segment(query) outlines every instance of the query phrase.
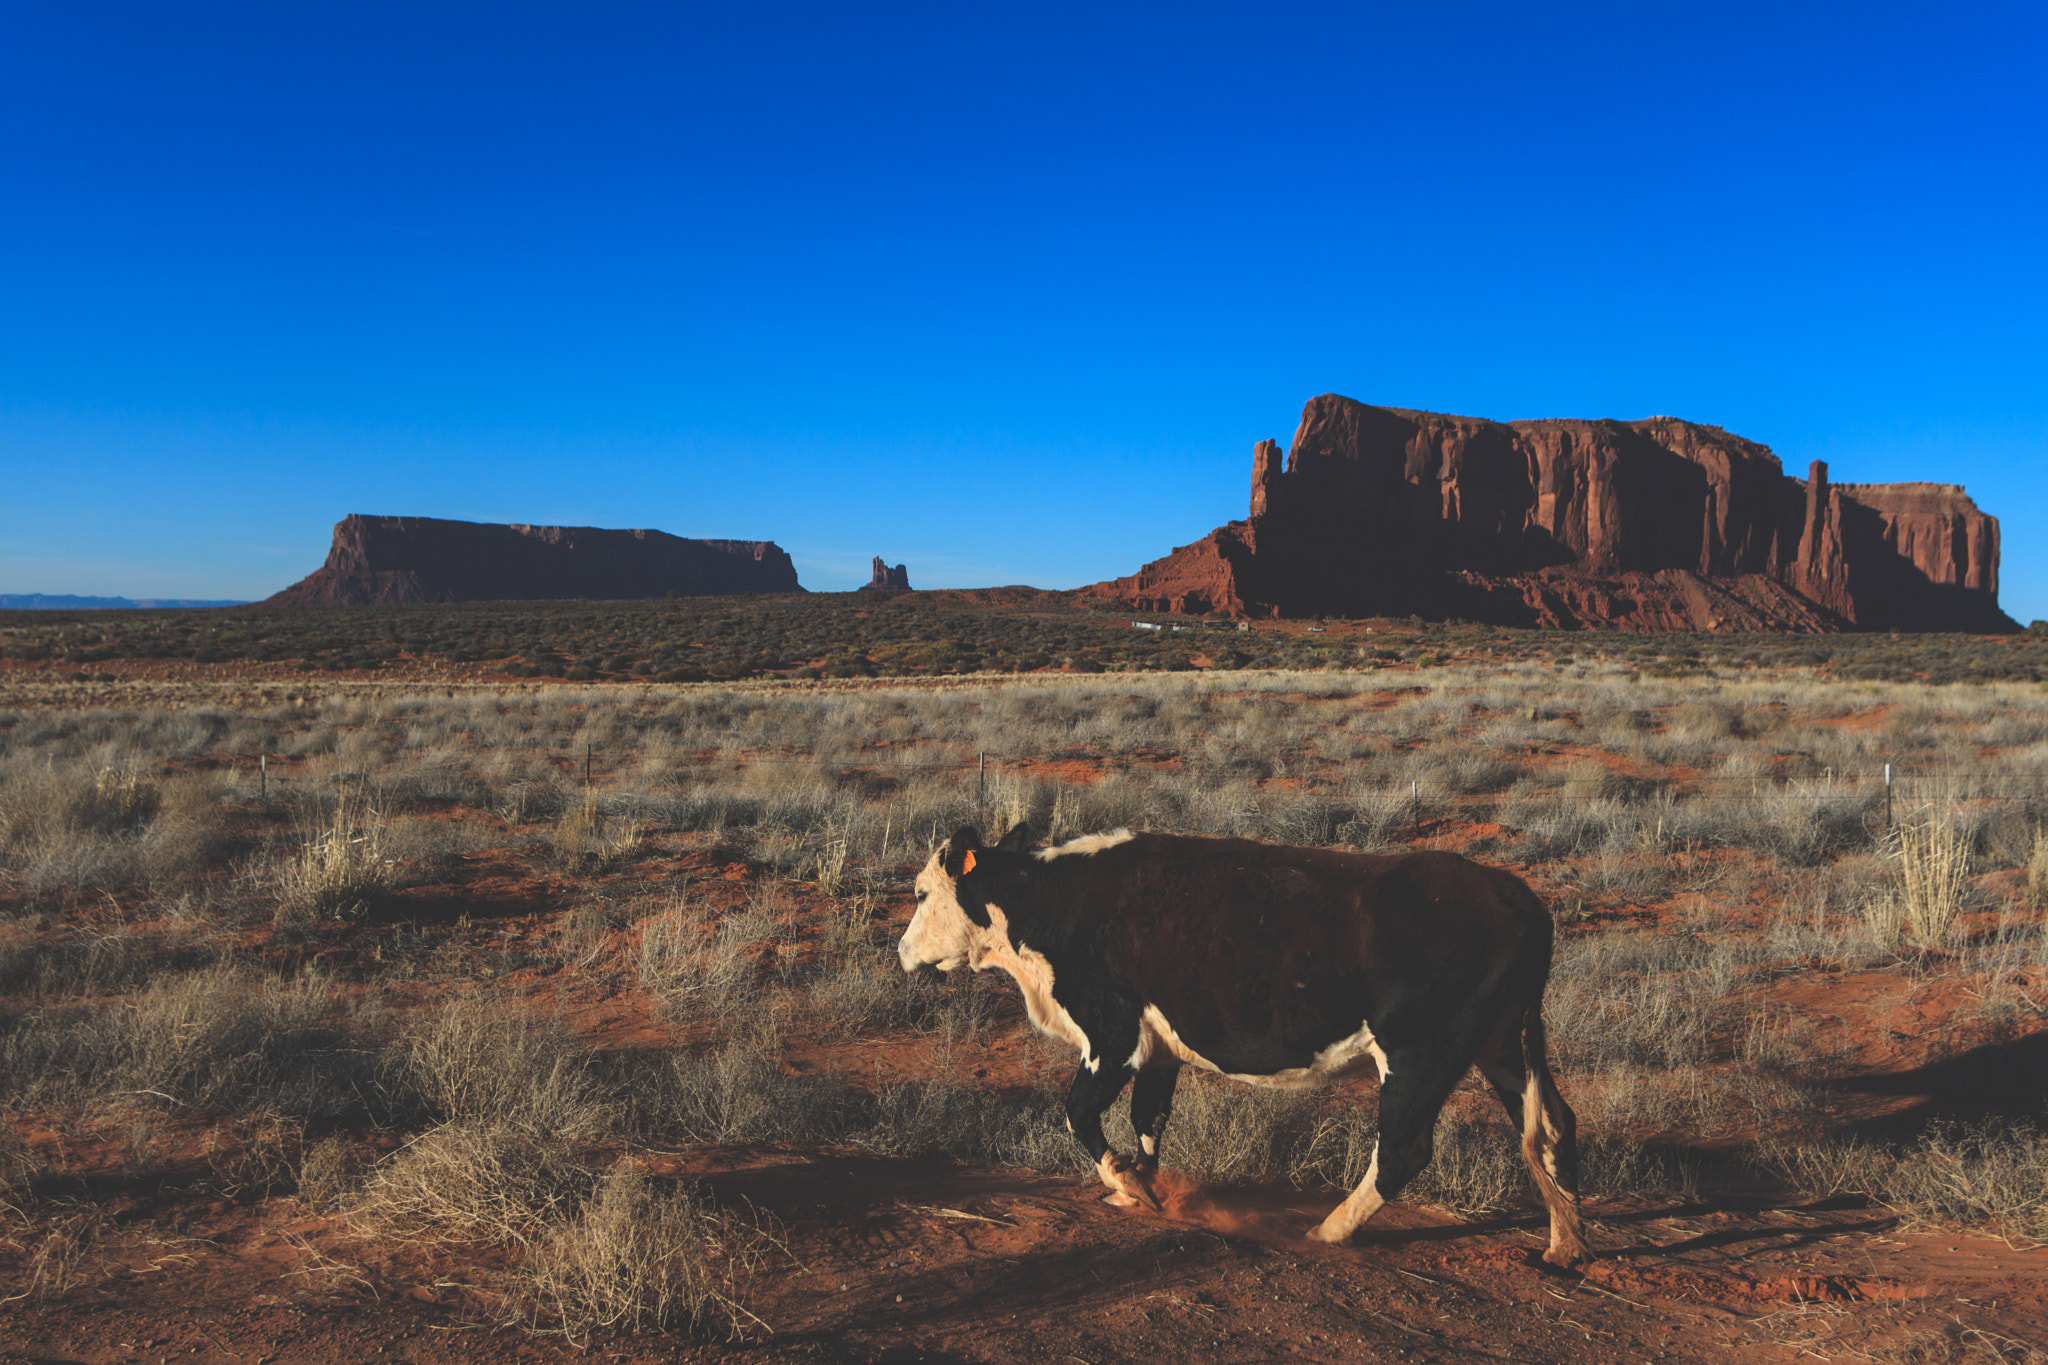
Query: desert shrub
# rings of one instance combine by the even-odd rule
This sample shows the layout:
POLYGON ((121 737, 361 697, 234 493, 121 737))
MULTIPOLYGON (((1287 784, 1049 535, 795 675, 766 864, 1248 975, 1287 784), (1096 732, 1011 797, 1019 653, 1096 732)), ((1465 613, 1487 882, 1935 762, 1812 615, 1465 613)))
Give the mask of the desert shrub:
POLYGON ((1499 811, 1500 822, 1520 828, 1520 838, 1512 845, 1512 857, 1524 863, 1540 862, 1600 848, 1613 838, 1617 829, 1634 828, 1635 818, 1616 802, 1600 799, 1581 801, 1562 793, 1548 798, 1512 795, 1499 811))
POLYGON ((509 1300, 512 1316, 542 1330, 556 1330, 576 1340, 602 1331, 688 1331, 738 1337, 760 1322, 743 1303, 743 1283, 760 1267, 773 1241, 758 1222, 718 1207, 700 1189, 654 1180, 621 1164, 604 1174, 595 1191, 572 1216, 554 1221, 522 1264, 509 1300))
MULTIPOLYGON (((1269 1090, 1196 1074, 1184 1076, 1165 1135, 1161 1163, 1200 1179, 1229 1182, 1285 1180, 1298 1188, 1350 1192, 1366 1177, 1378 1138, 1376 1104, 1361 1104, 1349 1093, 1330 1091, 1305 1093, 1269 1090)), ((1450 1104, 1437 1119, 1431 1165, 1405 1189, 1402 1198, 1470 1214, 1496 1211, 1527 1199, 1528 1181, 1519 1151, 1519 1136, 1490 1101, 1476 1109, 1450 1104)), ((1122 1101, 1107 1117, 1108 1135, 1125 1149, 1135 1146, 1122 1101)))
POLYGON ((1416 818, 1416 797, 1406 786, 1356 790, 1350 800, 1350 817, 1335 831, 1338 842, 1354 845, 1364 851, 1373 851, 1393 846, 1406 834, 1416 818))
POLYGON ((1894 829, 1889 846, 1897 868, 1897 902, 1905 925, 1923 945, 1945 947, 1955 932, 1969 870, 1969 839, 1945 811, 1929 809, 1917 813, 1894 829))
POLYGON ((368 1173, 368 1163, 359 1144, 339 1136, 330 1136, 305 1148, 301 1154, 297 1178, 297 1197, 310 1208, 321 1213, 337 1212, 351 1205, 359 1194, 368 1173))
POLYGON ((181 778, 169 784, 176 797, 165 819, 166 786, 138 756, 106 746, 60 763, 52 753, 41 763, 19 763, 0 773, 0 871, 13 872, 27 891, 40 894, 67 888, 116 885, 188 871, 203 859, 217 836, 219 821, 204 795, 211 790, 201 779, 181 778))
POLYGON ((214 968, 157 980, 138 994, 104 1004, 47 1008, 18 1020, 0 1038, 0 1069, 18 1100, 35 1103, 69 1102, 121 1094, 165 1100, 185 1108, 217 1111, 267 1109, 296 1118, 329 1118, 362 1112, 365 1094, 378 1094, 382 1080, 380 1054, 340 1018, 331 990, 318 983, 280 984, 228 968, 214 968))
POLYGON ((2032 1125, 1988 1122, 1975 1125, 1939 1124, 1887 1164, 1870 1195, 1914 1219, 1939 1224, 1990 1224, 2009 1236, 2038 1242, 2048 1238, 2048 1135, 2032 1125))
POLYGON ((1759 790, 1751 802, 1741 804, 1743 842, 1793 866, 1817 866, 1846 851, 1869 843, 1873 809, 1883 800, 1880 794, 1862 792, 1853 786, 1814 782, 1792 782, 1759 790))
POLYGON ((1867 1142, 1812 1136, 1794 1140, 1771 1136, 1760 1142, 1749 1157, 1759 1169, 1809 1198, 1823 1201, 1847 1194, 1867 1195, 1881 1187, 1888 1159, 1882 1149, 1867 1142))
POLYGON ((1265 1181, 1291 1178, 1300 1172, 1304 1153, 1312 1143, 1317 1119, 1312 1104, 1299 1093, 1256 1087, 1210 1077, 1192 1069, 1185 1069, 1175 1095, 1172 1116, 1164 1137, 1161 1160, 1199 1178, 1227 1181, 1265 1181))
POLYGON ((521 777, 496 788, 492 809, 506 820, 516 823, 528 823, 559 818, 571 803, 571 797, 559 778, 550 773, 536 777, 521 777))
POLYGON ((933 1079, 888 1086, 875 1097, 869 1121, 853 1139, 863 1146, 888 1155, 960 1160, 985 1165, 1020 1166, 1043 1171, 1084 1171, 1090 1168, 1081 1149, 1066 1130, 1063 1107, 1050 1098, 1034 1102, 1007 1101, 987 1091, 933 1079))
POLYGON ((1757 1164, 1796 1190, 1818 1199, 1857 1194, 1894 1209, 1911 1221, 1946 1226, 1988 1225, 2005 1236, 2039 1242, 2048 1238, 2048 1135, 2034 1125, 1988 1121, 1976 1124, 1938 1123, 1906 1146, 1890 1148, 1857 1140, 1765 1141, 1756 1151, 1757 1164))
POLYGON ((674 1017, 730 1018, 759 998, 765 984, 756 960, 755 945, 774 937, 776 930, 771 920, 756 907, 730 914, 717 924, 699 908, 682 903, 643 922, 638 963, 640 979, 674 1017))
POLYGON ((1581 937, 1558 953, 1546 1002, 1554 1048, 1566 1065, 1591 1072, 1614 1068, 1672 1070, 1701 1062, 1708 1042, 1727 1015, 1734 958, 1699 939, 1653 934, 1619 932, 1581 937))
POLYGON ((21 1205, 29 1200, 31 1184, 41 1168, 41 1163, 32 1149, 18 1131, 6 1124, 0 1122, 0 1209, 10 1210, 17 1217, 21 1216, 21 1205))
POLYGON ((757 1039, 740 1039, 703 1055, 672 1057, 665 1071, 647 1079, 640 1100, 640 1124, 672 1138, 711 1143, 775 1141, 832 1141, 843 1135, 858 1118, 857 1097, 833 1079, 785 1075, 757 1039))
POLYGON ((646 833, 637 820, 609 810, 594 790, 586 790, 581 801, 568 805, 549 832, 549 845, 556 858, 566 863, 584 865, 599 871, 609 870, 638 851, 646 833))
POLYGON ((263 1197, 294 1187, 305 1146, 306 1125, 303 1121, 281 1114, 261 1110, 216 1123, 206 1136, 203 1145, 213 1188, 228 1199, 251 1195, 263 1197))
POLYGON ((930 1029, 958 1042, 970 1041, 987 1024, 990 1012, 987 993, 971 981, 950 984, 931 971, 904 975, 892 950, 863 947, 840 954, 809 985, 806 1002, 828 1032, 843 1036, 859 1036, 902 1028, 930 1029))
POLYGON ((1502 790, 1521 778, 1525 771, 1522 765, 1496 752, 1460 749, 1450 755, 1445 765, 1444 780, 1450 791, 1461 794, 1502 790))
POLYGON ((1250 832, 1256 837, 1273 842, 1304 846, 1323 846, 1340 841, 1340 831, 1354 822, 1355 816, 1347 805, 1318 792, 1296 790, 1278 793, 1258 803, 1250 832))
POLYGON ((331 801, 301 806, 295 815, 296 847, 278 862, 273 872, 278 898, 277 914, 281 921, 359 918, 367 914, 373 902, 398 885, 398 869, 385 812, 373 802, 364 783, 349 784, 331 801))
POLYGON ((430 1121, 499 1127, 585 1141, 613 1131, 619 1119, 616 1100, 594 1070, 588 1051, 511 1000, 491 995, 456 997, 408 1031, 399 1044, 399 1093, 430 1121))
POLYGON ((554 1137, 483 1120, 460 1119, 429 1129, 378 1165, 364 1183, 353 1211, 359 1218, 407 1230, 413 1235, 455 1241, 531 1244, 543 1224, 568 1222, 597 1185, 597 1174, 578 1164, 570 1147, 554 1137))
POLYGON ((1581 1192, 1594 1197, 1675 1193, 1688 1198, 1696 1196, 1700 1174, 1700 1159, 1696 1154, 1640 1141, 1625 1132, 1588 1131, 1582 1120, 1579 1141, 1581 1192))
POLYGON ((1765 952, 1770 961, 1788 961, 1809 958, 1845 965, 1865 958, 1878 949, 1897 940, 1897 924, 1885 924, 1896 912, 1897 902, 1888 887, 1858 884, 1823 888, 1797 903, 1782 904, 1765 931, 1765 952), (1837 911, 1838 898, 1847 902, 1848 913, 1837 911))
POLYGON ((41 936, 0 925, 0 993, 45 999, 62 996, 130 990, 147 983, 156 972, 186 972, 216 963, 221 949, 192 936, 117 928, 100 931, 81 928, 57 937, 41 936))

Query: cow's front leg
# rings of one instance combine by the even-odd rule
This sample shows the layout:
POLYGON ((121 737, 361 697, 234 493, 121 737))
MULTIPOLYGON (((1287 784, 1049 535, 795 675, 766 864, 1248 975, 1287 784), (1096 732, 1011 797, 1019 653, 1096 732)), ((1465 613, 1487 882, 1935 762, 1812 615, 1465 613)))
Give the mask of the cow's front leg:
POLYGON ((1142 1175, 1148 1177, 1157 1169, 1164 1128, 1170 1116, 1172 1098, 1180 1068, 1172 1066, 1138 1072, 1133 1086, 1130 1113, 1132 1126, 1139 1136, 1142 1149, 1135 1159, 1142 1175))
POLYGON ((1132 1207, 1141 1203, 1159 1213, 1164 1208, 1149 1186, 1146 1172, 1140 1170, 1111 1148, 1102 1130, 1101 1115, 1115 1100, 1133 1074, 1129 1068, 1109 1065, 1092 1058, 1093 1066, 1085 1063, 1078 1071, 1066 1101, 1068 1127, 1093 1160, 1104 1185, 1111 1190, 1108 1202, 1119 1207, 1132 1207))

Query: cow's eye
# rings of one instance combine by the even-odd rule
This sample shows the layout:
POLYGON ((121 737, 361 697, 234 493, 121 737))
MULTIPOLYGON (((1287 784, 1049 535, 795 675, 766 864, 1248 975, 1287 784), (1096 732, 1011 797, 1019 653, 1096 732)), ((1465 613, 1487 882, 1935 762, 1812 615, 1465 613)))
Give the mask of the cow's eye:
POLYGON ((928 890, 920 888, 915 891, 915 898, 917 902, 921 903, 927 898, 928 890))

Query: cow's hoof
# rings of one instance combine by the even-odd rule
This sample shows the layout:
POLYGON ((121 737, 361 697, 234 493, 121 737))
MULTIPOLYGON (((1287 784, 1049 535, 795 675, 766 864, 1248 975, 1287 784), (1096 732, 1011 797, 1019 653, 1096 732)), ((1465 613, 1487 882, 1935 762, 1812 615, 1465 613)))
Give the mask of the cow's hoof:
POLYGON ((1098 1167, 1101 1180, 1112 1192, 1106 1201, 1119 1208, 1143 1206, 1157 1213, 1164 1213, 1163 1205, 1151 1189, 1146 1174, 1113 1151, 1105 1155, 1098 1167))
POLYGON ((1345 1245, 1350 1241, 1352 1230, 1348 1229, 1338 1233, 1324 1224, 1313 1228, 1305 1234, 1306 1239, 1328 1245, 1345 1245))
POLYGON ((1165 1211, 1162 1203, 1146 1182, 1134 1177, 1127 1177, 1116 1194, 1127 1203, 1119 1204, 1119 1208, 1142 1206, 1162 1215, 1165 1211))
POLYGON ((1102 1202, 1116 1208, 1127 1209, 1142 1207, 1140 1201, 1128 1194, 1124 1193, 1119 1189, 1105 1194, 1102 1198, 1102 1202))

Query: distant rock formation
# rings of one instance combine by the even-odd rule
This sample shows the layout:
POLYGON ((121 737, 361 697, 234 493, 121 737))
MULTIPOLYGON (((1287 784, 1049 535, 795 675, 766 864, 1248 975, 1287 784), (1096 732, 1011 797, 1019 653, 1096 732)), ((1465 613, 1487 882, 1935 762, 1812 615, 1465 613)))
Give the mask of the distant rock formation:
POLYGON ((1829 483, 1825 463, 1815 461, 1804 481, 1786 475, 1769 448, 1716 428, 1659 416, 1636 422, 1561 419, 1506 423, 1368 405, 1327 393, 1308 402, 1284 466, 1277 442, 1255 447, 1249 513, 1131 575, 1081 591, 1145 610, 1249 616, 1410 615, 1559 628, 1811 631, 1883 628, 2000 631, 2018 629, 1997 605, 1999 522, 1978 510, 1959 485, 1829 483))
POLYGON ((245 605, 245 600, 159 599, 130 599, 123 597, 110 597, 36 593, 32 594, 0 594, 0 610, 119 610, 142 609, 205 609, 245 605))
POLYGON ((568 598, 612 599, 802 591, 789 556, 772 542, 685 539, 654 530, 483 524, 431 518, 349 515, 336 525, 324 567, 261 603, 267 607, 568 598))
POLYGON ((891 568, 886 566, 881 556, 873 558, 871 581, 857 591, 910 591, 906 566, 900 564, 891 568))

